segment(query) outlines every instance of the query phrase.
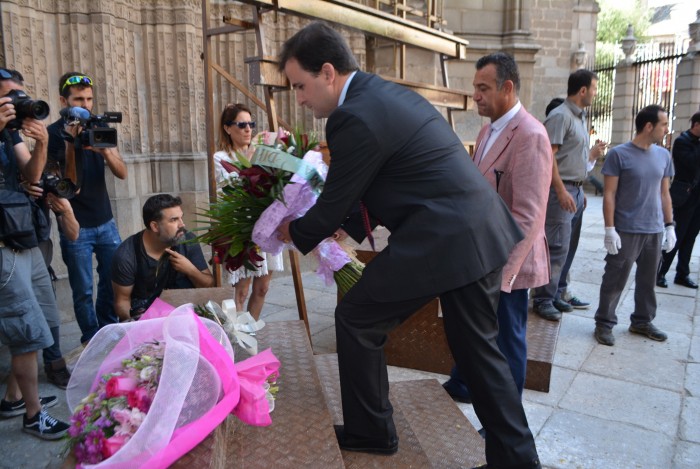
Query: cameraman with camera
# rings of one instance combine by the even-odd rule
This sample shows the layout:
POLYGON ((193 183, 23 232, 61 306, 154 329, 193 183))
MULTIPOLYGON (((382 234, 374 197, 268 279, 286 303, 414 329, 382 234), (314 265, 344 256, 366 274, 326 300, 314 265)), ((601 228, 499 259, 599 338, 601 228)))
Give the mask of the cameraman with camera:
POLYGON ((127 177, 127 168, 118 151, 114 141, 108 146, 98 145, 94 135, 102 135, 97 129, 109 130, 103 122, 89 129, 93 125, 79 117, 84 113, 91 117, 94 102, 93 91, 93 80, 81 72, 68 72, 59 79, 59 87, 62 118, 48 126, 49 136, 49 159, 58 162, 64 176, 80 184, 79 191, 70 201, 77 220, 80 225, 80 234, 77 240, 70 240, 63 231, 59 232, 63 260, 67 267, 72 292, 75 315, 82 333, 81 342, 85 345, 103 325, 118 322, 113 307, 113 295, 110 271, 113 255, 121 241, 112 213, 105 177, 106 166, 119 180, 127 177), (93 252, 97 260, 98 285, 96 299, 93 305, 93 252))
POLYGON ((20 173, 28 182, 39 183, 46 158, 47 129, 36 118, 45 118, 48 113, 48 105, 40 101, 31 101, 22 91, 22 77, 17 71, 0 68, 0 234, 0 341, 9 347, 11 355, 11 373, 5 398, 0 404, 2 416, 10 417, 24 413, 22 430, 43 439, 59 439, 67 432, 68 425, 50 416, 43 408, 58 403, 54 396, 40 399, 38 393, 37 351, 51 346, 55 343, 49 325, 53 323, 57 325, 59 316, 48 273, 37 242, 46 237, 48 225, 41 211, 20 189, 19 179, 20 173), (18 132, 20 127, 23 134, 37 141, 31 154, 18 132))

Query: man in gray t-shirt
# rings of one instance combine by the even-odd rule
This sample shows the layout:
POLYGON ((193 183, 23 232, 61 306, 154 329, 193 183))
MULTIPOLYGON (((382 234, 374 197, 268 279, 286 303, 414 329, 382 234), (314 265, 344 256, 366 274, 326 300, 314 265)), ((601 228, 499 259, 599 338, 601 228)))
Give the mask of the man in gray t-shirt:
MULTIPOLYGON (((533 290, 533 310, 545 319, 556 321, 560 319, 562 312, 570 312, 574 307, 560 297, 567 286, 566 278, 578 245, 584 206, 583 182, 586 178, 588 159, 595 160, 601 155, 605 144, 596 144, 589 152, 589 135, 584 108, 590 106, 597 92, 597 77, 593 72, 583 69, 572 72, 568 80, 566 100, 549 113, 544 123, 550 140, 554 157, 551 184, 548 201, 545 229, 549 249, 551 278, 548 284, 533 290)), ((588 308, 588 303, 576 299, 576 307, 588 308)))
POLYGON ((631 141, 615 148, 609 152, 602 171, 605 178, 604 194, 605 246, 608 253, 600 290, 600 303, 595 315, 596 325, 594 335, 599 344, 614 346, 615 339, 611 330, 617 323, 616 309, 633 265, 637 265, 635 281, 634 309, 630 317, 629 331, 659 341, 665 341, 668 336, 651 323, 656 315, 656 299, 654 289, 657 269, 662 249, 668 251, 674 248, 676 240, 669 187, 674 171, 669 152, 660 145, 668 131, 668 116, 665 110, 656 104, 642 108, 635 120, 637 133, 631 141))

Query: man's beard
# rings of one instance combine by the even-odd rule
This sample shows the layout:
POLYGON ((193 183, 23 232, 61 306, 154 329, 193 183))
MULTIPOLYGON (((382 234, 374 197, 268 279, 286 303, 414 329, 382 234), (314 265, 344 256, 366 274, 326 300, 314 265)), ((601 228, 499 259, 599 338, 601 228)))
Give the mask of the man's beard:
POLYGON ((183 229, 179 229, 174 237, 163 240, 163 242, 167 245, 171 247, 175 246, 179 244, 185 239, 185 235, 187 231, 185 228, 181 228, 183 229))

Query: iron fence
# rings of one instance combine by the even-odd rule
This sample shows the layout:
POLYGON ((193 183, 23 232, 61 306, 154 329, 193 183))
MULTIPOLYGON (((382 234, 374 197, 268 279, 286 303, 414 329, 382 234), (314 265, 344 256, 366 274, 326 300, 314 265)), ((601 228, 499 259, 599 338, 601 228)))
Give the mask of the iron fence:
MULTIPOLYGON (((663 107, 668 111, 669 123, 669 136, 673 134, 675 103, 675 89, 677 73, 677 67, 687 50, 688 44, 686 40, 678 43, 659 43, 643 44, 637 47, 636 54, 636 59, 633 65, 635 69, 635 93, 632 113, 633 117, 643 108, 648 105, 657 104, 663 107)), ((664 146, 671 149, 671 137, 665 139, 664 146)), ((634 124, 630 130, 630 136, 635 134, 634 124)))
MULTIPOLYGON (((671 43, 652 43, 638 44, 635 51, 633 64, 635 75, 635 93, 633 97, 633 107, 629 111, 633 118, 644 107, 651 104, 662 105, 669 113, 670 136, 672 135, 674 122, 675 92, 677 66, 688 50, 688 40, 671 43)), ((594 64, 588 65, 598 76, 598 93, 589 111, 592 139, 599 139, 610 143, 612 136, 613 112, 615 97, 615 88, 616 70, 623 55, 619 47, 597 56, 594 64)), ((636 132, 633 123, 628 133, 631 139, 636 132)), ((671 148, 671 138, 667 138, 664 144, 667 148, 671 148)))

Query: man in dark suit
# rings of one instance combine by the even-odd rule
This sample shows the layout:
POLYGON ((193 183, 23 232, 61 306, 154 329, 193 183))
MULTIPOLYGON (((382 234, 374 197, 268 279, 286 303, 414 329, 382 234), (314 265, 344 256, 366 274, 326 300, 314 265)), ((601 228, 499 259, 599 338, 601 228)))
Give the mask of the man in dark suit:
POLYGON ((677 225, 676 230, 678 241, 672 250, 663 252, 657 275, 656 285, 665 288, 669 287, 664 276, 669 270, 677 251, 678 258, 674 283, 697 290, 698 284, 690 278, 690 260, 696 238, 700 230, 700 112, 696 112, 691 119, 691 128, 681 134, 673 143, 672 154, 676 176, 673 180, 670 192, 673 200, 673 218, 677 225))
POLYGON ((335 314, 344 426, 335 428, 341 449, 386 454, 397 452, 398 439, 392 416, 385 358, 383 348, 389 332, 434 297, 440 296, 448 341, 459 370, 470 383, 475 410, 486 431, 486 459, 490 468, 540 468, 535 445, 507 362, 498 348, 496 311, 501 283, 501 270, 511 250, 523 236, 502 200, 481 175, 447 122, 428 102, 412 91, 360 70, 344 38, 326 24, 316 22, 303 29, 285 43, 278 62, 295 90, 298 103, 313 110, 315 118, 327 118, 326 135, 332 160, 323 191, 315 205, 303 217, 279 227, 279 239, 292 242, 305 254, 342 226, 358 242, 366 236, 363 226, 381 223, 391 231, 388 246, 365 268, 362 278, 340 301, 335 314), (347 217, 359 203, 364 223, 353 224, 347 217))

